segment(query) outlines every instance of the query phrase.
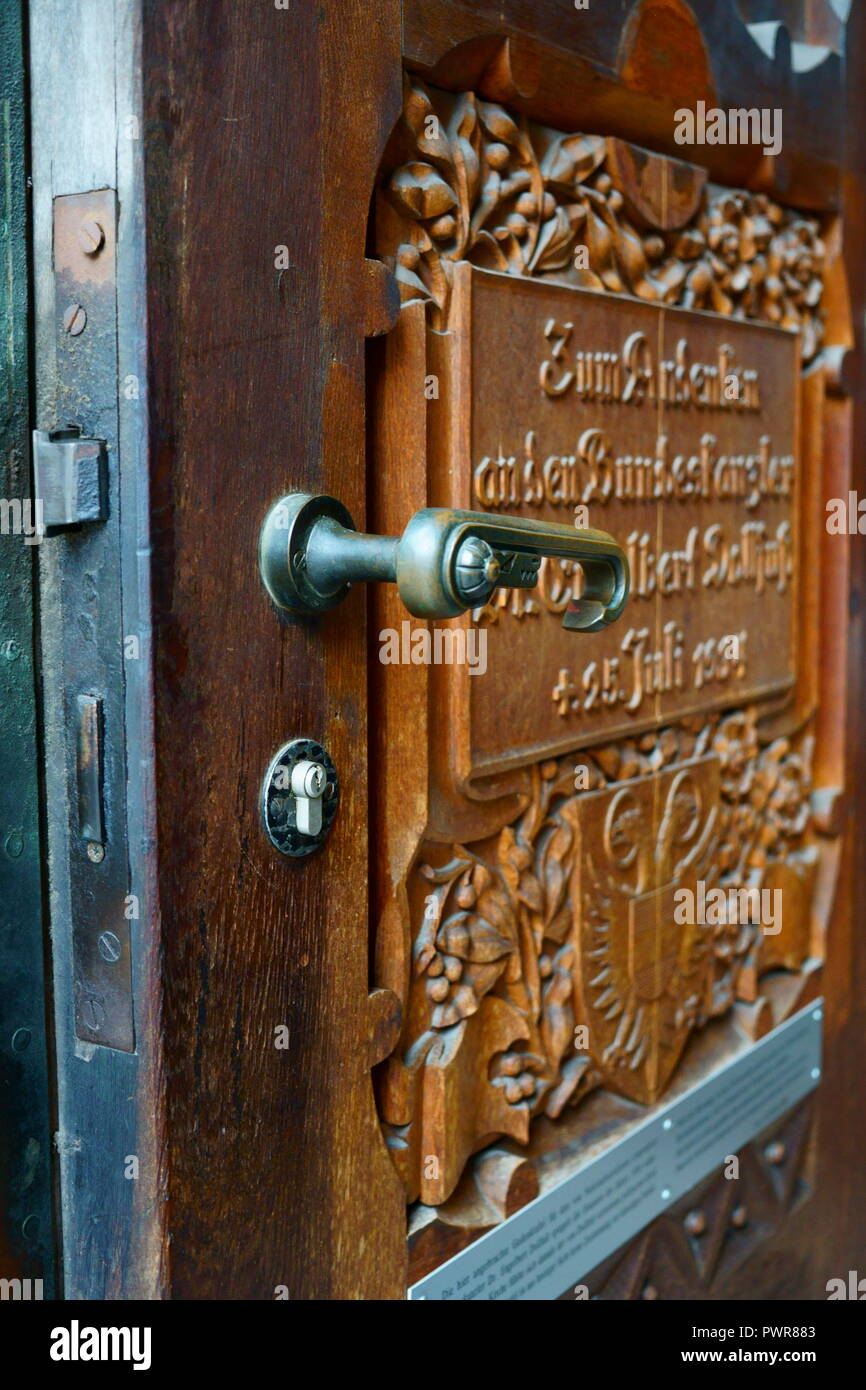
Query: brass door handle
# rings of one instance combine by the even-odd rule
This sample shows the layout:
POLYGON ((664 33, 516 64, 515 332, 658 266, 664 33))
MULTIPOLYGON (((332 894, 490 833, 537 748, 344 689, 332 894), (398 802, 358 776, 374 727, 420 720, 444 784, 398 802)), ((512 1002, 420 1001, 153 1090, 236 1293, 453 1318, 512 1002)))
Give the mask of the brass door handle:
POLYGON ((617 620, 630 591, 628 562, 620 546, 605 532, 495 514, 431 508, 418 511, 398 538, 358 533, 346 508, 332 497, 293 493, 274 505, 267 516, 260 536, 259 563, 264 584, 277 606, 299 614, 316 614, 332 608, 345 597, 352 583, 372 581, 396 582, 403 603, 412 615, 426 619, 452 617, 485 604, 498 586, 529 589, 536 585, 542 557, 578 562, 585 577, 584 593, 570 601, 562 619, 564 628, 594 632, 617 620))

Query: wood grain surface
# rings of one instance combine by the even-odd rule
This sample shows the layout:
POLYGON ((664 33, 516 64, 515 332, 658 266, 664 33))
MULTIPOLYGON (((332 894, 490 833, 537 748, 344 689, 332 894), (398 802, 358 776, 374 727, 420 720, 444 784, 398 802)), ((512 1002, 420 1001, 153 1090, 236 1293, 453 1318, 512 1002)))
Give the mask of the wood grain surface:
MULTIPOLYGON (((454 810, 438 783, 450 750, 420 748, 429 706, 373 682, 372 721, 368 701, 367 597, 357 592, 317 625, 281 621, 265 599, 254 562, 258 529, 269 504, 291 488, 333 493, 365 525, 367 477, 384 461, 371 487, 376 525, 393 533, 424 500, 402 460, 423 458, 425 420, 416 400, 400 415, 400 391, 416 388, 424 356, 387 338, 365 350, 365 335, 390 326, 389 282, 367 264, 375 249, 368 221, 380 161, 401 109, 403 63, 443 91, 471 89, 543 124, 616 136, 673 156, 673 108, 704 97, 724 105, 785 104, 785 154, 771 164, 744 147, 707 147, 689 156, 717 179, 832 217, 842 208, 847 286, 838 282, 829 306, 828 342, 845 347, 864 315, 864 141, 856 107, 863 76, 863 18, 854 14, 849 30, 847 145, 842 149, 841 61, 833 55, 813 73, 794 72, 784 47, 770 60, 752 40, 733 1, 594 5, 590 21, 566 2, 461 5, 448 0, 276 7, 217 0, 146 0, 143 31, 155 682, 156 773, 170 1252, 166 1292, 191 1298, 402 1298, 406 1282, 405 1196, 379 1130, 369 1071, 395 1041, 390 995, 370 995, 368 881, 372 867, 379 905, 399 881, 383 856, 410 857, 425 798, 387 741, 402 719, 417 721, 416 773, 429 781, 438 819, 454 810), (300 734, 323 742, 341 779, 341 810, 325 849, 302 865, 281 862, 260 831, 258 801, 261 775, 280 744, 300 734), (365 387, 369 386, 375 427, 369 459, 365 387), (396 816, 380 845, 370 828, 396 816), (273 1045, 279 1026, 288 1027, 288 1048, 273 1045)), ((846 582, 834 553, 829 589, 811 593, 805 621, 821 630, 813 661, 832 673, 819 785, 826 826, 847 829, 826 963, 827 1066, 818 1096, 813 1198, 786 1218, 725 1286, 746 1297, 816 1296, 816 1282, 855 1265, 866 1227, 860 1157, 866 1136, 857 1080, 864 1039, 864 889, 855 858, 855 829, 866 811, 863 743, 856 715, 864 700, 863 551, 853 545, 848 644, 840 639, 846 582), (844 759, 852 797, 844 806, 828 792, 842 780, 844 759)), ((818 431, 838 465, 833 479, 844 496, 846 451, 851 443, 862 488, 865 380, 858 336, 818 431)), ((485 1203, 504 1216, 534 1192, 534 1176, 520 1163, 493 1155, 473 1180, 485 1203)), ((400 995, 403 980, 384 931, 374 979, 400 995)), ((374 625, 397 615, 388 597, 371 599, 374 625)), ((813 497, 810 525, 823 528, 823 498, 813 497)), ((755 1036, 764 1023, 743 1004, 755 1036)))
POLYGON ((292 488, 333 493, 364 523, 364 334, 381 325, 381 287, 365 266, 366 221, 374 169, 399 103, 399 7, 343 3, 322 8, 169 0, 145 6, 144 55, 148 139, 147 164, 157 778, 171 1229, 170 1294, 182 1298, 273 1298, 281 1285, 291 1298, 400 1297, 405 1284, 405 1240, 400 1191, 376 1121, 368 1067, 368 1042, 379 1015, 368 1016, 366 629, 363 591, 316 627, 281 622, 262 589, 255 560, 259 527, 270 504, 292 488), (260 782, 276 749, 296 735, 323 741, 338 769, 343 804, 325 850, 300 865, 282 860, 263 836, 259 813, 260 782), (288 1027, 288 1047, 275 1047, 275 1029, 288 1027))

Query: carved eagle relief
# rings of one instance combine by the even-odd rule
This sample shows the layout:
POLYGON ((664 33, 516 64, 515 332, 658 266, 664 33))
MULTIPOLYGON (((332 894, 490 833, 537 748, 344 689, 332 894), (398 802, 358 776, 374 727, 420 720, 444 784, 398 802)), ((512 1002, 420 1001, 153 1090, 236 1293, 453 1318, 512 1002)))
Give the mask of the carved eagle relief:
POLYGON ((785 895, 786 907, 801 898, 806 914, 816 867, 809 803, 811 740, 759 747, 756 707, 580 754, 590 788, 575 793, 574 758, 533 767, 531 800, 516 822, 479 844, 422 846, 406 887, 413 955, 402 1042, 385 1066, 381 1097, 388 1144, 411 1197, 438 1205, 452 1192, 471 1153, 502 1134, 526 1143, 533 1115, 556 1116, 599 1084, 645 1105, 656 1100, 673 1074, 691 1032, 753 994, 760 969, 783 959, 794 969, 809 955, 803 911, 789 911, 777 936, 765 937, 760 923, 725 914, 702 923, 677 910, 676 893, 689 888, 696 904, 718 885, 730 889, 779 886, 780 876, 796 873, 795 891, 785 895))

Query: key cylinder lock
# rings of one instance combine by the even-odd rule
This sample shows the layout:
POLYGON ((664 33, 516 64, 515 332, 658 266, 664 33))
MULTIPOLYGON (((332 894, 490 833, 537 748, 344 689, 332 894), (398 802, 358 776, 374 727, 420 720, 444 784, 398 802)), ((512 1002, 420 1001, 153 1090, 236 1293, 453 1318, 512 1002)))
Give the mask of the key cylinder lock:
POLYGON ((319 743, 309 739, 295 739, 284 746, 273 759, 264 781, 262 793, 262 813, 265 829, 272 844, 284 855, 297 858, 306 857, 324 842, 337 810, 339 793, 336 769, 329 755, 319 743))

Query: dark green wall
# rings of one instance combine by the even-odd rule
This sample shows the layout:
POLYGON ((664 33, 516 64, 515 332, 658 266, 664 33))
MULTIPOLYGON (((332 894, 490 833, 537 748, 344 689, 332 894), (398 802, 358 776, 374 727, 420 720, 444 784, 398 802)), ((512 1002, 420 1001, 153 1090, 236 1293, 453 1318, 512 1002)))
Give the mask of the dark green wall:
MULTIPOLYGON (((23 534, 0 534, 0 1277, 42 1278, 44 1297, 52 1296, 54 1263, 51 1212, 51 1126, 47 1056, 43 915, 40 844, 34 588, 37 546, 26 544, 23 534)), ((30 455, 27 142, 25 56, 22 7, 18 0, 0 0, 0 264, 0 325, 3 334, 0 356, 0 499, 31 499, 30 455)), ((3 507, 0 524, 9 533, 16 521, 3 507)))

